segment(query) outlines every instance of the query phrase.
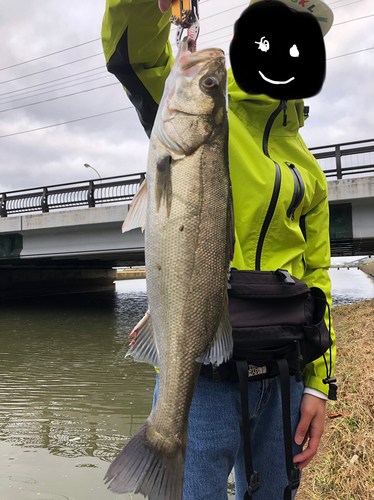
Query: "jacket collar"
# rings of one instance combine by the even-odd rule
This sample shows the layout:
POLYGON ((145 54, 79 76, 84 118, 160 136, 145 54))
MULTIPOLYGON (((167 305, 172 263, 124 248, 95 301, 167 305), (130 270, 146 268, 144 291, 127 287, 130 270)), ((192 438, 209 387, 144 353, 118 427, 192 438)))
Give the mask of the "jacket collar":
MULTIPOLYGON (((263 131, 272 113, 276 111, 280 104, 280 101, 272 98, 264 94, 247 94, 238 87, 230 68, 228 71, 228 83, 229 107, 246 122, 259 130, 263 131)), ((298 131, 304 124, 304 103, 302 99, 292 100, 287 101, 287 126, 283 125, 284 114, 282 110, 277 117, 272 128, 272 135, 277 136, 285 136, 296 135, 298 131)))

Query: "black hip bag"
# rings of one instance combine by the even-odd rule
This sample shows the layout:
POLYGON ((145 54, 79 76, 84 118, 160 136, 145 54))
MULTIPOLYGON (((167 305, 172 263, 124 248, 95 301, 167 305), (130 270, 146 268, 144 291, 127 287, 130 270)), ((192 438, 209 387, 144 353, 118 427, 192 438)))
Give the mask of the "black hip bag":
MULTIPOLYGON (((234 343, 233 358, 220 366, 210 365, 202 365, 201 375, 219 381, 239 381, 236 366, 236 360, 246 360, 249 366, 248 375, 251 380, 269 378, 280 374, 276 360, 286 359, 289 367, 289 373, 295 375, 297 380, 302 380, 302 371, 307 364, 322 356, 332 345, 331 336, 324 319, 327 302, 323 291, 315 287, 310 289, 305 283, 290 275, 287 270, 267 271, 240 271, 232 268, 228 284, 229 312, 234 343)), ((330 378, 331 371, 327 365, 326 380, 330 378)))
POLYGON ((291 500, 292 493, 300 484, 300 472, 297 465, 293 463, 290 403, 290 382, 289 375, 295 375, 296 381, 302 381, 302 371, 307 364, 322 356, 325 358, 326 376, 323 382, 329 385, 329 399, 336 399, 336 385, 333 384, 331 358, 331 319, 328 329, 324 320, 327 303, 324 292, 316 287, 310 288, 303 282, 292 276, 285 270, 269 271, 240 271, 232 268, 228 284, 229 312, 234 344, 232 359, 220 365, 202 365, 200 375, 218 381, 240 381, 240 387, 242 411, 245 468, 248 487, 244 500, 250 500, 259 488, 259 474, 253 468, 250 440, 248 406, 248 381, 280 376, 286 468, 289 482, 284 491, 284 500, 291 500), (330 348, 330 363, 326 362, 325 353, 330 348))

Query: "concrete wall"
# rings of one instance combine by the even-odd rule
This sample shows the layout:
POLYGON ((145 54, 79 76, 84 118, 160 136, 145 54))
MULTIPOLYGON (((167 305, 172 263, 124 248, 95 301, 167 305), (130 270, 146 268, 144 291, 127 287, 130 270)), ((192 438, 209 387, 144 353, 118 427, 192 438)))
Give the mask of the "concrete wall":
POLYGON ((374 198, 369 200, 367 199, 357 199, 352 201, 352 216, 353 234, 353 238, 359 238, 374 237, 374 198))

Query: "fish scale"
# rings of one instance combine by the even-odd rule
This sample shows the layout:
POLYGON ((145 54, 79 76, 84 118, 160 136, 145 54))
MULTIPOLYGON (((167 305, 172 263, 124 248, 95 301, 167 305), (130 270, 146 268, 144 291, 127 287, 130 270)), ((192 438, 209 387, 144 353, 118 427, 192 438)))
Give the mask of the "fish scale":
POLYGON ((202 362, 220 364, 232 355, 232 338, 227 306, 227 276, 234 243, 232 202, 228 158, 228 123, 226 109, 226 74, 224 53, 217 48, 190 53, 191 46, 186 38, 181 45, 172 70, 168 78, 152 132, 148 160, 146 185, 142 186, 134 199, 123 230, 145 225, 145 247, 147 290, 149 309, 145 317, 135 328, 132 344, 128 354, 136 360, 156 364, 159 368, 159 386, 156 404, 144 425, 125 447, 108 469, 106 480, 110 482, 109 488, 117 493, 140 492, 151 500, 182 500, 184 463, 186 450, 189 411, 202 362))

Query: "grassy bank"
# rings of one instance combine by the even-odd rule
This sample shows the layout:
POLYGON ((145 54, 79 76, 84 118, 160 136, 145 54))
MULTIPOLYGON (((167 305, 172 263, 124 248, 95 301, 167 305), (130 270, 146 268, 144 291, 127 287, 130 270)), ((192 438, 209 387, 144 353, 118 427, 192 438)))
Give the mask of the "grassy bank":
POLYGON ((374 366, 373 362, 374 344, 374 299, 347 306, 340 306, 333 310, 338 352, 337 357, 336 374, 338 381, 338 402, 328 402, 324 434, 318 455, 303 473, 303 481, 296 498, 302 500, 374 500, 374 366))

